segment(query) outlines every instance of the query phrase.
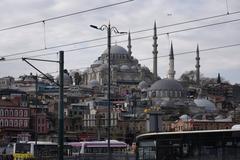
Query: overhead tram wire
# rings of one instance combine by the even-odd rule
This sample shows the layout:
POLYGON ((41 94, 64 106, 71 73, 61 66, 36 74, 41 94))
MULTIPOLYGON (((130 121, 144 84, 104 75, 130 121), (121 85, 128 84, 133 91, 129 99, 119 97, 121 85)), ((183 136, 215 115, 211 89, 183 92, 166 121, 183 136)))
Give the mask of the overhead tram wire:
MULTIPOLYGON (((37 52, 46 50, 58 48, 63 47, 74 45, 85 43, 101 40, 106 39, 106 37, 99 37, 101 38, 97 38, 89 40, 88 40, 77 42, 72 43, 64 44, 48 47, 43 48, 39 49, 32 50, 21 52, 14 53, 3 56, 1 57, 8 57, 12 56, 25 54, 37 52)), ((209 17, 202 18, 188 21, 181 22, 168 25, 161 26, 157 27, 157 29, 171 27, 171 26, 175 26, 190 23, 200 21, 210 19, 221 17, 228 15, 239 14, 240 12, 240 11, 236 11, 228 14, 222 14, 209 17)), ((137 33, 144 32, 152 30, 152 28, 150 29, 139 30, 137 31, 131 32, 131 34, 137 33)), ((114 35, 116 36, 111 36, 113 37, 122 36, 124 35, 114 35)), ((46 22, 42 21, 40 22, 44 22, 44 23, 46 22)), ((229 23, 231 22, 227 22, 225 23, 229 23)))
POLYGON ((31 22, 19 25, 11 26, 13 27, 8 27, 0 29, 0 32, 8 30, 10 30, 23 27, 36 24, 45 22, 59 19, 72 16, 80 14, 89 12, 97 10, 106 8, 115 6, 119 5, 133 1, 135 0, 126 0, 128 1, 124 1, 116 3, 111 4, 98 7, 86 10, 76 12, 68 14, 67 14, 60 16, 53 17, 41 20, 31 22))
MULTIPOLYGON (((170 32, 160 33, 156 35, 161 36, 163 35, 175 33, 182 32, 186 31, 193 30, 201 28, 205 28, 206 27, 218 25, 228 23, 239 21, 240 19, 235 19, 233 20, 222 22, 211 24, 205 25, 194 27, 178 30, 172 31, 170 32)), ((95 45, 79 48, 75 49, 65 50, 65 52, 72 52, 74 51, 86 49, 98 47, 104 46, 107 44, 98 44, 100 45, 95 45)), ((30 56, 31 58, 36 57, 40 57, 40 56, 56 54, 58 52, 54 52, 50 53, 40 54, 38 55, 30 56)), ((145 38, 150 38, 153 36, 151 35, 149 36, 145 36, 134 38, 133 37, 132 41, 136 40, 147 39, 145 38)), ((31 51, 29 52, 24 52, 16 54, 15 55, 25 54, 27 53, 31 53, 31 51)), ((128 42, 126 41, 128 40, 121 40, 123 41, 118 41, 118 43, 128 42)), ((12 58, 14 59, 10 59, 8 60, 12 60, 16 59, 16 60, 19 58, 12 58)), ((1 56, 4 57, 10 57, 10 55, 8 56, 1 56)), ((41 50, 37 50, 40 51, 45 49, 39 49, 41 50)), ((7 60, 6 58, 5 61, 7 60)))
MULTIPOLYGON (((235 43, 237 44, 232 44, 221 46, 214 47, 198 50, 201 52, 205 52, 215 50, 228 48, 240 46, 240 43, 235 43)), ((187 54, 195 53, 197 51, 193 50, 195 51, 189 51, 177 53, 173 54, 177 56, 187 54)), ((81 50, 91 48, 89 47, 84 47, 82 48, 69 50, 65 50, 65 52, 72 52, 77 50, 81 50)), ((7 59, 4 61, 1 62, 12 61, 20 60, 23 58, 18 57, 18 58, 7 59)), ((154 59, 152 57, 150 58, 139 59, 139 61, 142 61, 154 59)), ((158 58, 167 57, 169 57, 169 54, 165 54, 167 55, 158 56, 158 58)), ((28 57, 28 58, 32 58, 37 56, 30 56, 32 57, 28 57)), ((53 53, 51 54, 57 54, 57 52, 53 53)), ((104 45, 100 45, 103 46, 107 44, 102 44, 104 45)), ((41 56, 40 54, 39 56, 41 56)), ((93 46, 92 47, 93 49, 93 46)))
MULTIPOLYGON (((234 47, 240 46, 240 43, 236 43, 238 44, 233 44, 221 46, 208 48, 204 49, 199 49, 199 52, 205 52, 209 51, 222 49, 234 47)), ((178 53, 174 53, 174 56, 178 56, 187 54, 196 53, 196 50, 192 50, 194 51, 187 51, 178 53)), ((169 54, 164 54, 166 55, 158 56, 158 58, 169 57, 169 54)), ((145 58, 143 59, 139 59, 139 61, 141 61, 150 60, 154 58, 145 58)))
MULTIPOLYGON (((236 43, 238 44, 233 44, 221 46, 208 48, 199 50, 201 52, 205 52, 215 50, 228 48, 240 46, 240 43, 236 43)), ((173 54, 176 56, 179 56, 187 54, 195 53, 197 51, 195 50, 191 51, 187 51, 173 54)), ((138 59, 138 61, 144 61, 153 59, 152 57, 150 58, 138 59)), ((70 70, 85 69, 89 67, 81 67, 79 68, 74 68, 68 70, 70 70)), ((8 59, 7 61, 13 61, 23 59, 21 58, 16 58, 12 59, 8 59)), ((158 58, 170 57, 169 56, 169 54, 164 54, 166 55, 158 56, 158 58)), ((56 73, 59 71, 55 71, 53 72, 48 72, 48 74, 56 73)), ((68 52, 67 50, 66 52, 68 52)))
MULTIPOLYGON (((49 47, 45 49, 43 48, 41 49, 32 50, 21 52, 14 53, 2 56, 3 57, 11 57, 13 56, 26 54, 31 53, 47 50, 46 49, 53 49, 63 47, 79 44, 84 43, 92 42, 94 41, 106 39, 106 37, 101 37, 99 38, 78 42, 73 43, 65 44, 49 47)), ((235 19, 227 21, 226 21, 215 23, 204 25, 199 26, 195 27, 192 27, 184 29, 177 30, 163 33, 157 34, 159 36, 181 32, 192 30, 214 26, 229 23, 240 21, 240 19, 235 19)), ((132 41, 137 40, 143 39, 150 38, 153 36, 151 35, 149 36, 144 36, 131 39, 134 40, 132 41)), ((121 40, 123 41, 118 41, 118 43, 127 42, 127 40, 121 40)), ((94 46, 89 46, 91 47, 83 47, 86 48, 94 48, 94 46)), ((145 32, 147 30, 142 30, 142 32, 145 32)), ((102 45, 96 45, 98 47, 102 45)), ((41 54, 44 55, 49 55, 47 54, 41 54)), ((72 49, 74 50, 78 50, 78 49, 72 49)), ((137 32, 139 33, 138 30, 137 32)), ((52 54, 54 53, 49 53, 52 54)), ((105 43, 104 45, 106 45, 105 43)))
MULTIPOLYGON (((196 22, 207 20, 218 18, 219 18, 231 15, 238 14, 240 13, 240 11, 236 11, 231 13, 225 14, 221 14, 213 16, 206 17, 192 20, 182 22, 166 25, 162 25, 164 26, 155 27, 158 29, 170 27, 180 25, 191 23, 196 22)), ((144 32, 147 31, 151 31, 152 29, 152 28, 150 29, 145 29, 132 32, 131 33, 131 34, 144 32)), ((119 34, 118 36, 120 36, 119 34)))

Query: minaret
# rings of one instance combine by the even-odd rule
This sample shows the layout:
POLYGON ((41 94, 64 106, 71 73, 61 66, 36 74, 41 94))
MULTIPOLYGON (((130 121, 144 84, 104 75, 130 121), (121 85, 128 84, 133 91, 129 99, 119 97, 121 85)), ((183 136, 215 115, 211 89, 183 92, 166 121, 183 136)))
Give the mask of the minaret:
POLYGON ((153 55, 153 70, 154 78, 156 81, 158 77, 157 68, 157 53, 158 55, 157 46, 158 48, 157 39, 158 39, 157 35, 156 20, 154 23, 154 30, 153 41, 154 39, 153 46, 153 53, 152 51, 153 55))
POLYGON ((221 82, 221 78, 220 73, 218 73, 217 82, 219 85, 221 82))
POLYGON ((199 47, 197 44, 196 57, 196 66, 195 64, 196 70, 196 83, 198 87, 200 84, 200 62, 199 51, 199 47))
POLYGON ((170 79, 174 79, 175 75, 174 65, 174 61, 173 46, 171 41, 171 45, 169 57, 169 65, 168 78, 170 79))
POLYGON ((129 57, 130 56, 132 55, 131 47, 132 49, 131 41, 131 37, 130 32, 129 30, 128 37, 128 45, 127 45, 129 57))

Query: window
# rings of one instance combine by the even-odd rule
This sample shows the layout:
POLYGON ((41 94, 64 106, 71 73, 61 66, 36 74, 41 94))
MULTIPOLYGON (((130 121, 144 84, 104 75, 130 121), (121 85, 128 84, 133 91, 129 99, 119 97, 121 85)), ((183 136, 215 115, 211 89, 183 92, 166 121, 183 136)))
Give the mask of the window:
POLYGON ((14 127, 18 127, 18 120, 14 120, 14 127))
POLYGON ((5 123, 5 127, 8 127, 8 120, 6 118, 5 123))
POLYGON ((18 110, 13 111, 16 113, 14 113, 15 117, 18 117, 18 110))
POLYGON ((26 110, 24 110, 24 117, 28 117, 28 111, 26 110))
POLYGON ((15 115, 13 115, 13 110, 10 110, 10 113, 9 113, 11 117, 15 115))
POLYGON ((0 123, 0 127, 4 126, 3 121, 1 118, 0 123))
POLYGON ((156 92, 153 91, 151 95, 152 97, 156 97, 156 92))
POLYGON ((19 112, 19 116, 22 117, 23 117, 23 110, 20 110, 19 112))
POLYGON ((26 120, 24 120, 24 127, 28 127, 28 121, 26 120))
POLYGON ((3 109, 0 109, 0 116, 4 116, 4 112, 3 109))
POLYGON ((19 127, 22 127, 23 125, 23 120, 19 120, 19 127))
POLYGON ((6 109, 5 111, 5 115, 7 118, 8 114, 8 109, 6 109))
POLYGON ((175 97, 178 97, 178 93, 179 92, 175 91, 175 97))
POLYGON ((13 120, 9 120, 9 126, 12 127, 13 127, 13 120))

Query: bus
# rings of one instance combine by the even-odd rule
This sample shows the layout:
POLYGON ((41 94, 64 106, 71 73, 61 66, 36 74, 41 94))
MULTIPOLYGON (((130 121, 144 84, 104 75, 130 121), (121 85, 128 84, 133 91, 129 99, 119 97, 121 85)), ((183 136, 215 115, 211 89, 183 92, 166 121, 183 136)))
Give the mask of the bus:
POLYGON ((13 154, 14 160, 17 160, 22 159, 20 160, 29 159, 38 158, 40 157, 45 160, 55 158, 53 157, 57 157, 58 151, 57 143, 49 142, 37 141, 37 143, 34 141, 24 141, 13 143, 13 154))
POLYGON ((240 129, 238 128, 236 129, 212 130, 191 131, 171 132, 164 132, 148 133, 140 135, 136 137, 136 160, 240 160, 240 129))
MULTIPOLYGON (((66 145, 68 145, 71 149, 71 155, 76 156, 86 154, 103 154, 108 152, 108 142, 107 140, 105 141, 90 141, 72 142, 67 142, 66 145)), ((127 144, 124 142, 116 140, 110 140, 110 145, 111 151, 113 154, 116 153, 126 153, 127 148, 127 144)))

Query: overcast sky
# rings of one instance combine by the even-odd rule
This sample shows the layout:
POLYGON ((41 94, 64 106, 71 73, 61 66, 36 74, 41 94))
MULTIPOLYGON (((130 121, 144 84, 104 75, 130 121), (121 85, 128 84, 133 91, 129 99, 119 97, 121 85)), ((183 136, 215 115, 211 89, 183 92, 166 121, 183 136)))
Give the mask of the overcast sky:
MULTIPOLYGON (((135 1, 107 8, 50 21, 45 22, 45 28, 43 23, 39 23, 20 28, 3 31, 0 32, 0 57, 6 56, 6 61, 0 61, 0 77, 9 76, 17 77, 21 75, 31 73, 35 74, 38 72, 33 69, 25 62, 20 59, 13 60, 16 58, 27 57, 49 53, 55 53, 61 50, 67 50, 81 48, 102 44, 105 46, 92 47, 71 52, 65 52, 65 69, 76 69, 83 70, 95 61, 106 48, 106 39, 79 44, 37 52, 19 55, 11 55, 13 54, 33 50, 44 49, 45 43, 47 48, 59 45, 72 43, 95 39, 102 37, 106 37, 106 32, 95 30, 89 27, 90 24, 99 25, 108 24, 110 20, 111 25, 117 27, 119 31, 128 31, 133 32, 152 28, 156 19, 157 27, 193 20, 201 18, 240 11, 240 0, 222 0, 135 0, 135 1), (44 42, 44 27, 46 41, 44 42)), ((31 22, 44 20, 49 18, 111 4, 120 2, 120 0, 23 0, 19 1, 13 0, 1 0, 0 7, 0 29, 6 28, 31 22)), ((173 41, 174 54, 196 50, 197 43, 200 50, 205 49, 240 43, 240 20, 235 22, 208 27, 174 33, 159 35, 158 40, 158 56, 163 56, 169 54, 169 42, 173 41)), ((227 80, 233 83, 240 83, 240 56, 239 52, 240 46, 226 48, 204 52, 200 52, 200 58, 201 72, 204 76, 211 77, 216 77, 218 73, 227 80)), ((152 37, 136 40, 132 40, 132 53, 135 58, 139 59, 139 63, 143 66, 148 66, 152 71, 152 59, 146 60, 141 60, 147 58, 152 58, 152 37)), ((226 21, 240 19, 240 13, 213 19, 158 29, 158 34, 164 33, 205 25, 226 21)), ((195 69, 195 53, 175 56, 175 62, 176 78, 178 79, 182 73, 195 69)), ((58 71, 58 64, 42 62, 30 61, 36 66, 44 72, 52 73, 58 71)), ((166 77, 168 69, 168 57, 160 57, 158 60, 158 75, 163 78, 166 77)), ((126 48, 127 42, 119 42, 128 39, 126 35, 118 37, 112 37, 112 42, 117 44, 126 48)), ((145 32, 135 33, 131 35, 133 39, 144 36, 152 36, 154 31, 150 30, 145 32)), ((35 58, 58 60, 58 54, 51 54, 35 58)), ((52 75, 56 76, 56 72, 52 75)))

